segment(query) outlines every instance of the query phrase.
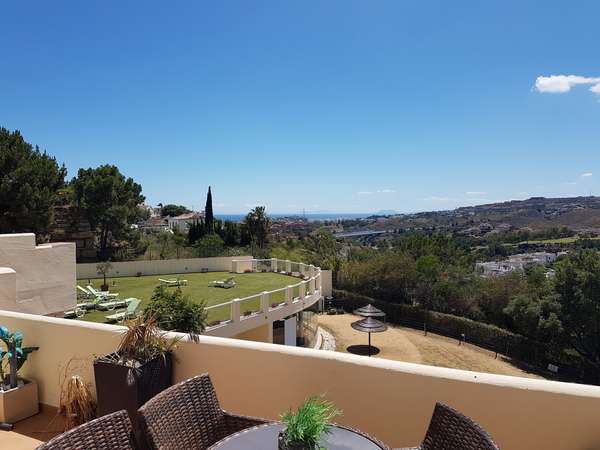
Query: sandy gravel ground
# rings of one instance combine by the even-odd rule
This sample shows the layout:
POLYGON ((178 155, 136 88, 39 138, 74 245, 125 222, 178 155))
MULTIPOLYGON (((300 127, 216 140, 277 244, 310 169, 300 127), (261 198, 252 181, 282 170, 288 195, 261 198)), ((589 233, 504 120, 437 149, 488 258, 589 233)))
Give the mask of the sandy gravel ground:
MULTIPOLYGON (((469 344, 459 346, 456 340, 429 333, 425 336, 419 331, 407 328, 390 326, 386 332, 382 333, 372 334, 372 345, 378 347, 381 352, 374 357, 452 368, 505 375, 539 378, 516 367, 501 358, 495 359, 493 353, 469 344)), ((347 352, 347 348, 352 345, 367 344, 369 335, 353 330, 350 323, 360 318, 350 314, 332 316, 324 315, 319 316, 319 324, 333 334, 336 340, 336 351, 347 352)))

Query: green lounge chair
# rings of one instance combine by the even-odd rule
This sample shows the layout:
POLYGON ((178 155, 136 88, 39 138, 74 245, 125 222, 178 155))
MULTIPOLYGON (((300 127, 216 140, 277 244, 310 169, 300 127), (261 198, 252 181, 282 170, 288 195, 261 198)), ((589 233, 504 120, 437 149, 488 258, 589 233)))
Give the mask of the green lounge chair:
POLYGON ((122 322, 128 319, 135 317, 137 314, 137 310, 142 300, 135 298, 130 298, 126 300, 130 302, 129 303, 126 310, 121 312, 106 316, 105 317, 106 321, 111 323, 118 322, 122 322))
POLYGON ((79 296, 84 299, 91 299, 95 298, 95 295, 87 289, 79 285, 76 286, 78 292, 78 296, 79 296))
POLYGON ((133 299, 132 297, 127 299, 120 299, 111 301, 101 302, 96 303, 96 309, 104 311, 112 310, 125 307, 129 305, 133 299))
POLYGON ((96 309, 98 302, 92 301, 85 301, 83 302, 78 302, 76 307, 84 309, 87 311, 88 310, 96 309))
POLYGON ((236 284, 234 280, 234 277, 231 277, 225 280, 217 280, 210 282, 208 286, 211 287, 218 287, 227 289, 235 287, 236 284))
POLYGON ((174 279, 165 279, 159 278, 161 285, 170 286, 183 286, 188 284, 188 280, 174 279))
POLYGON ((84 316, 86 312, 85 308, 77 307, 73 310, 65 311, 63 317, 68 319, 75 318, 79 318, 84 316))
POLYGON ((93 294, 97 299, 99 298, 103 299, 114 298, 118 297, 120 295, 117 293, 113 293, 101 291, 96 290, 93 286, 89 285, 88 284, 87 289, 87 290, 93 294))

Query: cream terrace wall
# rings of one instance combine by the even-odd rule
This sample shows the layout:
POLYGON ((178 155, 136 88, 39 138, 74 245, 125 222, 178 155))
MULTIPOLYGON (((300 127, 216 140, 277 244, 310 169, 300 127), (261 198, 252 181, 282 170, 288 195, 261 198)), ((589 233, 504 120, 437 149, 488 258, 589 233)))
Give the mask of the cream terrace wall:
POLYGON ((327 297, 332 296, 333 287, 332 286, 332 271, 330 270, 325 270, 321 269, 322 296, 327 297))
MULTIPOLYGON (((600 387, 494 375, 433 367, 324 351, 205 336, 201 336, 198 343, 183 340, 176 351, 175 380, 179 381, 204 372, 210 373, 223 407, 232 411, 276 419, 284 411, 299 404, 309 395, 323 392, 344 411, 338 422, 359 428, 376 436, 392 446, 418 445, 425 431, 435 402, 443 401, 459 409, 479 422, 492 434, 503 450, 591 450, 600 448, 600 427, 596 426, 600 406, 600 387)), ((40 345, 40 350, 31 355, 22 372, 23 376, 36 379, 40 386, 40 398, 43 403, 58 405, 60 371, 71 358, 85 358, 91 368, 91 357, 115 350, 122 327, 0 311, 0 325, 25 331, 25 345, 40 345)), ((85 379, 92 380, 89 370, 85 379)))
POLYGON ((50 243, 36 246, 34 233, 24 233, 22 234, 0 234, 0 309, 25 312, 44 315, 58 312, 73 308, 76 302, 75 285, 75 243, 50 243))
MULTIPOLYGON (((144 275, 157 275, 187 273, 199 272, 204 269, 211 271, 231 271, 232 264, 232 260, 252 260, 252 256, 237 256, 235 257, 195 258, 183 259, 151 260, 114 262, 111 263, 113 267, 108 276, 111 277, 128 277, 135 276, 140 272, 144 275)), ((77 264, 77 279, 98 278, 96 267, 97 263, 86 263, 82 264, 77 264)))

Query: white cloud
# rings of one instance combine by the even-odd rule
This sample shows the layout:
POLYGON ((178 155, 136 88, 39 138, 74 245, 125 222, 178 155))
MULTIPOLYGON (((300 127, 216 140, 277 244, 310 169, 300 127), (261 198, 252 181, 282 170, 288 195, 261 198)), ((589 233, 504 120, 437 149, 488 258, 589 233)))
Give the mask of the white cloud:
POLYGON ((377 192, 381 193, 393 193, 397 192, 393 189, 383 189, 377 192))
POLYGON ((371 195, 375 192, 369 191, 360 191, 356 193, 359 195, 371 195))
POLYGON ((563 182, 560 184, 564 185, 573 186, 577 184, 576 182, 572 181, 570 182, 563 182))
POLYGON ((481 191, 467 191, 465 194, 465 195, 470 196, 483 196, 487 195, 487 192, 481 191))
POLYGON ((585 178, 589 177, 592 177, 593 175, 593 173, 591 172, 586 172, 584 173, 580 176, 585 178))
POLYGON ((600 77, 587 77, 572 75, 554 75, 550 76, 540 76, 536 78, 535 87, 536 90, 541 93, 567 93, 574 87, 578 85, 591 85, 593 86, 589 89, 596 94, 600 94, 600 77))

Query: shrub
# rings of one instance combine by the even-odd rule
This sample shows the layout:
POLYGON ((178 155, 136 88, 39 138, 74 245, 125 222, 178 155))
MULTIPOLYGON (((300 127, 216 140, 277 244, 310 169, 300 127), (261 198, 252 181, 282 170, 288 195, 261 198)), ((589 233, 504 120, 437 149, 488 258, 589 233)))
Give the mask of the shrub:
POLYGON ((475 321, 463 317, 425 310, 409 305, 381 301, 362 295, 340 290, 334 290, 333 294, 336 300, 332 300, 336 307, 352 311, 369 303, 386 313, 386 321, 411 328, 422 329, 426 322, 428 331, 460 340, 462 334, 465 334, 466 341, 487 349, 504 354, 513 358, 533 364, 545 366, 548 360, 548 348, 543 343, 537 342, 493 325, 475 321))
POLYGON ((207 314, 204 301, 197 303, 192 301, 189 297, 182 294, 181 287, 174 290, 169 290, 162 286, 157 286, 149 303, 144 312, 145 317, 154 317, 162 329, 191 333, 200 333, 205 330, 207 321, 207 314))

